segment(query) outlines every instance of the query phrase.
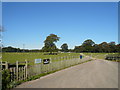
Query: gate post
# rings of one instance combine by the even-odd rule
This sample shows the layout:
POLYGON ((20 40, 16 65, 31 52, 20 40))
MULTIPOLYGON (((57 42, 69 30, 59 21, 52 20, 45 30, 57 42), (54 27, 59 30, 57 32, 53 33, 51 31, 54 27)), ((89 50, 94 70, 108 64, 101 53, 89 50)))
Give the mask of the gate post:
POLYGON ((18 81, 18 61, 16 61, 16 78, 18 81))
POLYGON ((6 61, 5 69, 8 69, 8 62, 6 61))

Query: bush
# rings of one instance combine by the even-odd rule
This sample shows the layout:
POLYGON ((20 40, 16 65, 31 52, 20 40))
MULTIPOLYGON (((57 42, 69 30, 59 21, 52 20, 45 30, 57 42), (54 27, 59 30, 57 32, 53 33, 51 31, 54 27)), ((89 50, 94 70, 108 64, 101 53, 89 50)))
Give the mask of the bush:
POLYGON ((9 88, 10 84, 10 71, 8 70, 3 70, 2 73, 2 90, 7 90, 5 89, 9 88))

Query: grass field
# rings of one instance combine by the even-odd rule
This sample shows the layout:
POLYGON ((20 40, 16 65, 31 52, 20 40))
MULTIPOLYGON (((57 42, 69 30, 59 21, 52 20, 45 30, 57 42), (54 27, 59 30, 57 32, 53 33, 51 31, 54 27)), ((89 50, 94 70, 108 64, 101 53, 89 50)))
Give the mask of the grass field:
POLYGON ((26 60, 31 61, 35 62, 34 61, 34 59, 40 59, 51 58, 51 59, 60 57, 69 56, 78 56, 81 54, 79 53, 58 53, 58 55, 44 55, 44 53, 36 53, 31 52, 27 53, 2 53, 2 61, 7 61, 9 63, 15 63, 17 61, 22 62, 26 60))
MULTIPOLYGON (((7 61, 9 63, 15 63, 17 61, 22 62, 26 60, 34 62, 35 59, 40 59, 51 58, 51 59, 60 57, 69 56, 78 56, 79 58, 80 53, 58 53, 58 55, 43 55, 46 53, 42 53, 38 52, 40 53, 34 52, 36 53, 32 52, 28 52, 30 53, 2 53, 2 61, 7 61)), ((94 58, 101 59, 105 59, 106 55, 110 54, 112 53, 83 53, 84 55, 92 57, 91 56, 94 58)), ((57 62, 57 59, 56 60, 57 62)))
POLYGON ((84 53, 84 55, 91 56, 94 58, 101 59, 105 59, 106 55, 113 54, 119 54, 117 53, 84 53))

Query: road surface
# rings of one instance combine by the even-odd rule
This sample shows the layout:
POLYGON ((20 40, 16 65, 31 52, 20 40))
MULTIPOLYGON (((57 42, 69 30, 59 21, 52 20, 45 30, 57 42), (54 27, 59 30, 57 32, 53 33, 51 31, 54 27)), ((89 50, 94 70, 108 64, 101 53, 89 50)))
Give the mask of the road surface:
POLYGON ((94 60, 89 62, 88 62, 71 67, 54 73, 46 76, 44 76, 36 80, 31 81, 23 83, 16 88, 118 88, 118 64, 119 63, 105 60, 94 60))

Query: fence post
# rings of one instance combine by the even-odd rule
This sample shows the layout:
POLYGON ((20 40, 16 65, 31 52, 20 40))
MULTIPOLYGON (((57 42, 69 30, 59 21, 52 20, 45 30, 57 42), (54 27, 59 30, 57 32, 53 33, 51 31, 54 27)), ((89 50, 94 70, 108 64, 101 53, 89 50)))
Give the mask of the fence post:
POLYGON ((25 60, 26 64, 25 62, 26 72, 26 76, 25 74, 27 80, 27 72, 28 64, 27 60, 25 60))
POLYGON ((18 61, 16 61, 16 78, 18 81, 18 61))
POLYGON ((49 60, 50 58, 50 63, 52 63, 52 58, 50 56, 49 60))
POLYGON ((6 65, 5 69, 8 69, 8 62, 6 60, 6 64, 5 67, 6 65))
POLYGON ((53 71, 52 70, 51 64, 52 62, 52 58, 50 56, 50 61, 49 65, 50 63, 49 68, 49 72, 53 71))
POLYGON ((15 77, 16 73, 16 69, 17 68, 13 67, 13 73, 14 71, 13 75, 13 79, 15 82, 16 79, 16 75, 15 77))

